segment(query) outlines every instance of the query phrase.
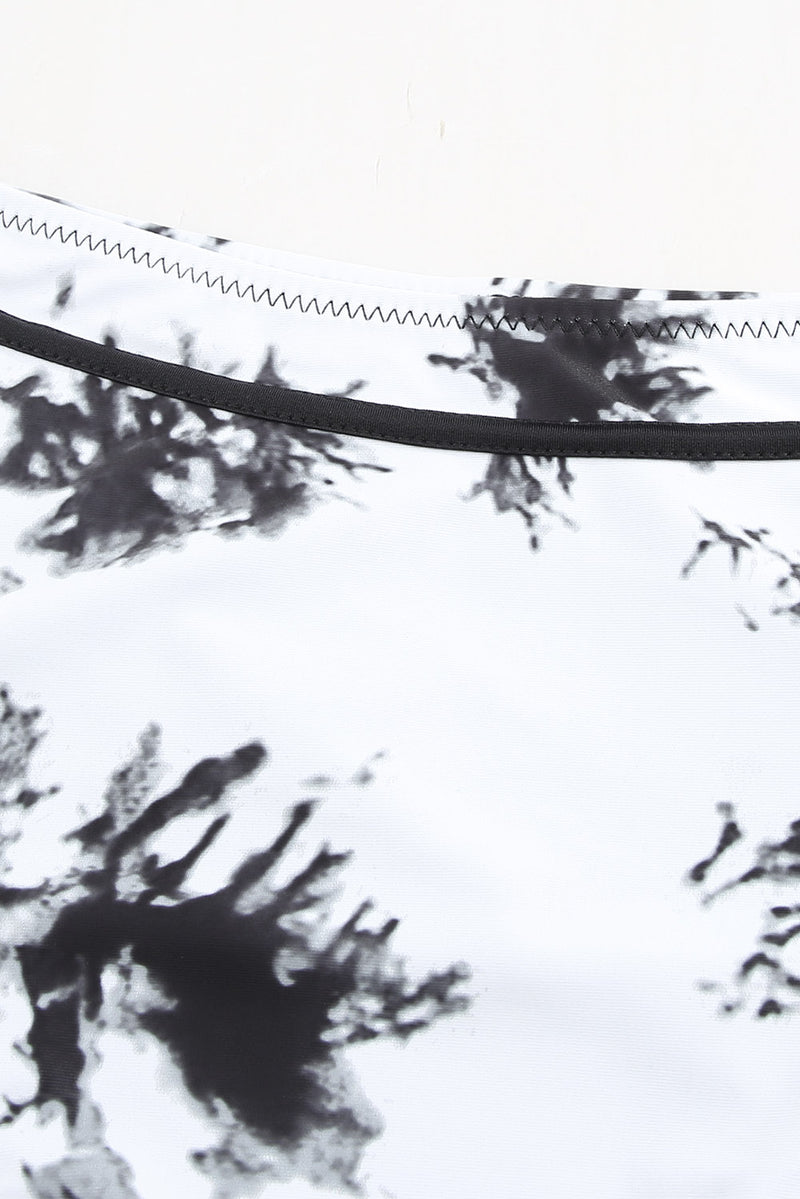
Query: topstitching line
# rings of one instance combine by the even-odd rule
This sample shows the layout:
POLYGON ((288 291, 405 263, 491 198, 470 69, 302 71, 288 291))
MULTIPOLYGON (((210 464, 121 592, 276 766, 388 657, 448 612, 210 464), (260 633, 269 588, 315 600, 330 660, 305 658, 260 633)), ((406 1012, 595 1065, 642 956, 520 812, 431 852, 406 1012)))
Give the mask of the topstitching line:
MULTIPOLYGON (((75 228, 66 233, 62 224, 50 230, 45 220, 35 227, 31 215, 22 220, 17 213, 8 214, 0 207, 0 220, 6 229, 14 227, 33 236, 43 233, 49 241, 58 234, 63 245, 74 239, 77 248, 83 248, 87 241, 90 252, 101 250, 108 257, 116 252, 121 262, 130 257, 135 265, 145 264, 151 271, 160 266, 166 277, 175 271, 181 280, 188 277, 193 284, 205 283, 209 290, 217 286, 226 297, 232 290, 239 299, 249 298, 255 303, 266 301, 272 308, 282 301, 288 312, 297 304, 303 314, 313 309, 322 317, 330 309, 333 316, 355 319, 360 313, 367 322, 377 317, 384 324, 393 319, 402 327, 409 319, 415 325, 426 323, 431 327, 455 325, 462 330, 470 325, 481 329, 485 323, 496 329, 501 325, 514 329, 521 325, 529 331, 551 332, 557 328, 562 332, 589 335, 660 339, 665 336, 674 340, 683 333, 692 340, 699 333, 707 339, 715 336, 742 338, 747 330, 755 340, 765 336, 775 339, 782 333, 791 338, 796 335, 800 326, 800 318, 796 318, 789 329, 781 319, 772 330, 765 320, 761 321, 756 331, 748 319, 739 328, 730 321, 725 327, 714 321, 710 323, 697 319, 689 323, 680 318, 663 317, 657 323, 594 317, 549 317, 543 314, 514 318, 505 313, 495 317, 487 313, 478 318, 468 312, 467 316, 432 314, 425 310, 418 314, 409 308, 401 317, 398 307, 392 307, 386 314, 378 303, 369 313, 362 302, 352 309, 349 301, 343 301, 337 311, 333 299, 321 305, 317 296, 305 301, 298 293, 289 301, 284 290, 274 297, 268 285, 258 292, 252 283, 245 285, 235 278, 226 283, 222 273, 212 278, 207 269, 197 274, 193 266, 183 266, 176 259, 168 266, 163 254, 152 261, 149 249, 138 252, 133 244, 124 250, 119 240, 109 246, 105 236, 93 242, 90 231, 80 236, 75 228)), ((521 297, 492 294, 493 301, 507 299, 513 304, 519 304, 521 297)))

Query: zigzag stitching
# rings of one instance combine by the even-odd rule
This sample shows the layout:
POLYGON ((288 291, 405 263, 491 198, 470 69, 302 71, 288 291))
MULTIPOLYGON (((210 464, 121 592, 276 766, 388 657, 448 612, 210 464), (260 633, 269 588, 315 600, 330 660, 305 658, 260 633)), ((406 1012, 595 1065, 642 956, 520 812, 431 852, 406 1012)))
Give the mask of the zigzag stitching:
POLYGON ((674 340, 682 333, 693 340, 699 332, 707 339, 718 334, 724 341, 730 337, 741 338, 747 330, 755 340, 765 336, 776 339, 782 331, 787 337, 794 337, 800 327, 800 318, 795 319, 790 332, 781 318, 773 330, 763 319, 755 332, 749 320, 745 320, 740 329, 730 322, 723 330, 715 320, 710 324, 697 320, 688 325, 684 320, 665 317, 656 323, 580 317, 565 318, 540 315, 514 318, 507 314, 493 318, 489 313, 477 318, 471 314, 461 318, 454 314, 446 318, 441 314, 431 314, 425 311, 418 315, 409 309, 402 316, 395 306, 385 314, 378 304, 369 313, 362 301, 352 310, 349 301, 344 301, 337 310, 332 299, 321 305, 316 296, 305 302, 299 293, 289 301, 284 290, 274 297, 268 287, 257 293, 253 284, 243 285, 236 279, 226 283, 221 274, 212 278, 206 269, 197 275, 193 266, 182 266, 177 260, 168 265, 163 255, 152 261, 149 249, 138 255, 134 245, 123 251, 121 243, 116 242, 109 246, 105 237, 93 242, 91 232, 79 237, 76 229, 65 233, 62 224, 50 231, 44 220, 35 228, 31 216, 22 221, 17 213, 8 215, 0 208, 0 219, 6 229, 16 226, 20 233, 28 230, 33 237, 44 233, 48 241, 58 234, 64 246, 71 240, 80 249, 88 242, 90 252, 101 250, 107 257, 116 252, 121 262, 130 257, 136 266, 142 263, 152 270, 160 266, 165 276, 175 272, 182 281, 187 275, 193 284, 204 282, 210 291, 218 285, 224 296, 233 290, 239 299, 251 298, 254 303, 266 301, 272 308, 282 301, 288 312, 297 304, 303 314, 313 309, 322 317, 330 308, 332 316, 338 317, 345 313, 350 320, 361 313, 367 322, 377 317, 384 324, 393 319, 402 326, 409 320, 416 326, 426 321, 430 327, 455 325, 462 330, 469 325, 480 329, 487 323, 495 330, 503 324, 515 330, 520 324, 530 332, 560 328, 563 333, 577 332, 584 336, 594 333, 600 336, 616 335, 620 339, 630 334, 637 338, 658 339, 665 335, 674 340))

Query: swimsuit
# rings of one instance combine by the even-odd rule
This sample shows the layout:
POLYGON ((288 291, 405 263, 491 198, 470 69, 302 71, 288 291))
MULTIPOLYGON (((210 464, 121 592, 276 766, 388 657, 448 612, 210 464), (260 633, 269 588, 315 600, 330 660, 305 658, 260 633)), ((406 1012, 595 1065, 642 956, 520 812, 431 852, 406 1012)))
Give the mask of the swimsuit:
POLYGON ((793 1199, 800 1191, 795 1052, 800 1000, 800 805, 796 748, 800 654, 800 295, 614 288, 506 278, 425 276, 328 260, 162 226, 0 183, 0 1199, 297 1199, 346 1194, 372 1199, 793 1199))

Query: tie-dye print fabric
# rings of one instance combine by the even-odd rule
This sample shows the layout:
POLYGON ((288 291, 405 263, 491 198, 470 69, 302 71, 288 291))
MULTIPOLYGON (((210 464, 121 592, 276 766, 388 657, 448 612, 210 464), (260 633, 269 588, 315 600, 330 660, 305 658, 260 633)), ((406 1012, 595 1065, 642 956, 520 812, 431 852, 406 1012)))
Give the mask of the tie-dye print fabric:
MULTIPOLYGON (((658 461, 470 453, 344 435, 200 406, 0 347, 0 1199, 302 1199, 344 1193, 375 1199, 794 1199, 800 1190, 794 1048, 800 1029, 800 807, 796 760, 800 634, 800 461, 658 461)), ((564 421, 750 422, 798 419, 799 297, 556 286, 527 279, 415 277, 206 237, 0 185, 0 310, 154 359, 242 380, 439 411, 564 421), (602 301, 604 327, 592 327, 592 304, 602 301)))

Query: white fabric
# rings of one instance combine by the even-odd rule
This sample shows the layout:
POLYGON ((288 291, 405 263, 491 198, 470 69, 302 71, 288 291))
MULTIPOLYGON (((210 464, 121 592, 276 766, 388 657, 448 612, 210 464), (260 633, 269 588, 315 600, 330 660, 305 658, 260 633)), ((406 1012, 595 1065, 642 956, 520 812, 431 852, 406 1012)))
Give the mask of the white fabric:
MULTIPOLYGON (((794 986, 800 942, 759 940, 794 924, 769 908, 800 903, 790 824, 797 816, 797 680, 800 663, 800 463, 584 460, 559 463, 317 435, 219 412, 213 429, 196 406, 94 382, 81 372, 0 346, 0 642, 7 719, 0 725, 1 881, 2 920, 0 1199, 59 1196, 158 1199, 259 1195, 301 1199, 351 1188, 371 1199, 789 1199, 798 1195, 794 986), (220 915, 154 918, 221 889, 286 827, 294 804, 317 802, 276 868, 220 915), (291 919, 273 916, 288 883, 324 847, 350 855, 291 919), (350 991, 332 1000, 343 967, 329 941, 365 899, 364 930, 400 920, 386 941, 341 941, 359 959, 350 991), (266 1068, 288 1044, 287 1027, 316 1045, 314 1102, 266 1068), (155 832, 109 851, 111 832, 62 838, 105 812, 117 836, 167 794, 155 832), (147 901, 154 870, 187 854, 205 833, 212 839, 175 890, 147 901), (712 854, 726 819, 742 834, 694 884, 686 872, 712 854), (328 1040, 307 1015, 307 994, 327 985, 328 1040), (265 756, 236 775, 230 755, 257 742, 265 756), (42 1031, 60 1002, 66 1024, 31 1044, 38 1003, 42 1031), (296 1121, 282 1138, 261 1110, 270 1106, 296 1121), (701 901, 758 863, 763 875, 701 901), (411 1005, 415 986, 439 971, 440 982, 411 1005), (375 1038, 340 1044, 361 1020, 375 1038), (263 1027, 247 1006, 263 986, 263 1027), (739 974, 755 952, 773 960, 739 974), (783 1010, 756 1014, 771 996, 783 1010)), ((563 296, 563 285, 527 281, 423 278, 143 227, 144 223, 0 185, 0 310, 99 342, 245 380, 266 376, 284 386, 454 412, 515 415, 523 390, 501 366, 509 338, 541 344, 542 331, 464 324, 465 307, 496 295, 563 296)), ((692 367, 669 409, 674 420, 796 420, 798 409, 797 296, 673 299, 651 293, 619 300, 656 317, 688 313, 734 333, 638 342, 650 368, 692 367)), ((662 409, 630 401, 599 419, 661 419, 662 409)), ((611 348, 605 377, 621 370, 611 348)))

